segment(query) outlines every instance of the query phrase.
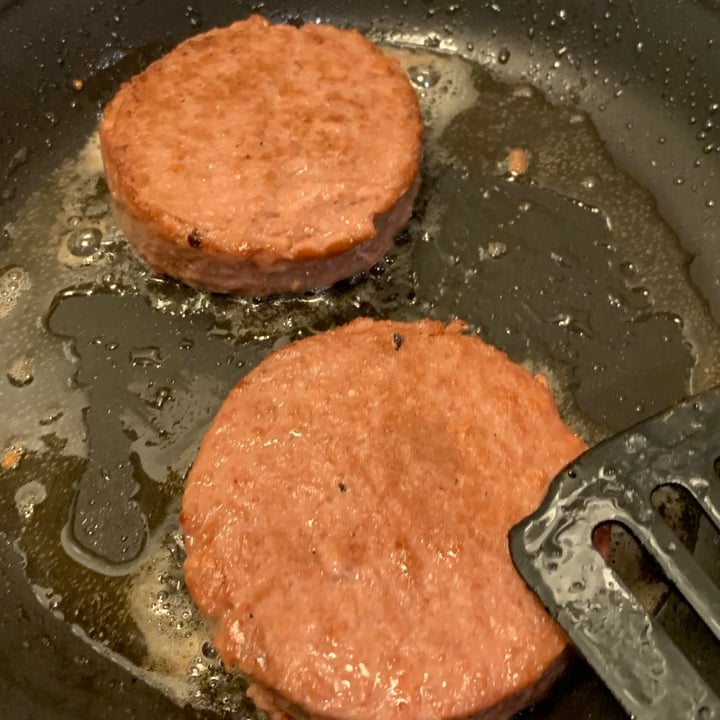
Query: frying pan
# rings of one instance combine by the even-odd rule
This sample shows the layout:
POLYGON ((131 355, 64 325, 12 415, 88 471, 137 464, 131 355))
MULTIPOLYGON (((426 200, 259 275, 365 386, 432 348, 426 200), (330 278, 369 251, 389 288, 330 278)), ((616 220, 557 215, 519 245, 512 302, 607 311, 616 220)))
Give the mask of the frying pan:
MULTIPOLYGON (((179 684, 160 687, 158 671, 197 629, 179 591, 182 550, 176 520, 182 481, 203 431, 228 389, 269 351, 288 341, 358 316, 466 318, 471 329, 551 380, 566 418, 591 443, 687 395, 720 382, 720 231, 720 4, 712 0, 645 0, 572 3, 495 0, 491 2, 242 2, 43 2, 39 0, 0 1, 0 347, 8 374, 1 382, 0 448, 16 447, 0 470, 0 715, 4 718, 204 718, 252 716, 238 696, 239 680, 222 675, 209 645, 179 684), (325 21, 359 28, 379 42, 406 43, 473 61, 450 68, 425 57, 410 72, 431 113, 455 101, 441 137, 431 138, 416 215, 388 258, 371 272, 324 292, 293 298, 239 301, 204 295, 152 276, 133 258, 107 219, 107 189, 84 148, 97 122, 99 110, 121 82, 190 34, 246 16, 256 10, 277 21, 325 21), (503 159, 514 146, 531 151, 529 178, 504 176, 503 159), (133 601, 151 610, 140 633, 133 601)), ((624 714, 589 670, 578 662, 547 698, 523 717, 610 720, 624 714)), ((659 612, 663 623, 717 689, 720 652, 672 591, 659 612)), ((696 557, 716 576, 716 539, 702 522, 693 530, 696 557)))

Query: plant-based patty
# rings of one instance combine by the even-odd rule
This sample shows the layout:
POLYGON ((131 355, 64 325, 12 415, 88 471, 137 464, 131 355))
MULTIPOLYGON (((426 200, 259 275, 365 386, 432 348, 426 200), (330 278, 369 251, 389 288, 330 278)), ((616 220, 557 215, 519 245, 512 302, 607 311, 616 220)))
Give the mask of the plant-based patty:
POLYGON ((553 476, 586 447, 561 421, 547 385, 474 336, 463 335, 461 323, 374 321, 362 318, 330 332, 296 342, 270 355, 231 390, 204 439, 186 485, 181 517, 187 545, 186 580, 191 596, 212 623, 215 645, 226 665, 248 674, 258 684, 260 701, 290 713, 347 720, 434 720, 465 717, 506 718, 538 697, 561 666, 567 641, 514 570, 506 539, 510 527, 538 506, 553 476))
POLYGON ((418 187, 423 128, 417 95, 399 64, 357 32, 324 25, 272 25, 257 15, 188 39, 124 85, 106 107, 100 126, 101 150, 117 223, 140 255, 156 270, 206 290, 253 295, 300 291, 325 286, 377 263, 409 218, 418 187))

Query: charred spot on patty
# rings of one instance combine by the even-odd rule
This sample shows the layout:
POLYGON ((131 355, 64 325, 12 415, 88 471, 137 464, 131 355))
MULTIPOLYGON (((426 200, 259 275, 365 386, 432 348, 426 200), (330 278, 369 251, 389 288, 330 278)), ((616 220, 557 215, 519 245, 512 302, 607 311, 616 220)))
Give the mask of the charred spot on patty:
POLYGON ((187 240, 189 245, 194 248, 200 248, 202 244, 202 236, 200 232, 197 228, 193 228, 191 232, 188 235, 187 240))
POLYGON ((346 492, 347 488, 345 484, 342 482, 341 481, 338 485, 340 492, 342 493, 346 492))
POLYGON ((397 332, 393 334, 393 345, 395 350, 398 351, 402 347, 404 340, 403 336, 397 332))

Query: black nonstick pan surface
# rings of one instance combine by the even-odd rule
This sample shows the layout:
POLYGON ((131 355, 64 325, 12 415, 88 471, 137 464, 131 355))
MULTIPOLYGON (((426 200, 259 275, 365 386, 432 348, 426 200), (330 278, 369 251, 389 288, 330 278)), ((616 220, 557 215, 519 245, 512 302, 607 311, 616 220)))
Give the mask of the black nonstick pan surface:
MULTIPOLYGON (((289 341, 364 315, 402 319, 462 317, 476 333, 550 380, 565 419, 591 443, 720 380, 720 4, 709 0, 608 2, 322 2, 68 2, 0 1, 0 356, 5 364, 0 391, 0 718, 70 719, 255 717, 239 680, 223 673, 182 585, 182 544, 176 520, 183 480, 204 430, 230 387, 269 352, 289 341), (112 222, 93 136, 101 108, 122 82, 186 36, 245 16, 258 11, 277 21, 325 21, 358 28, 399 54, 422 98, 428 129, 422 184, 414 218, 383 264, 324 292, 265 300, 239 300, 207 295, 154 276, 133 256, 112 222), (530 152, 529 172, 519 178, 508 176, 506 158, 514 147, 530 152)), ((522 715, 540 720, 611 720, 624 714, 589 670, 578 661, 547 700, 522 715)), ((720 652, 672 592, 660 609, 660 618, 717 688, 720 652)), ((699 562, 718 575, 716 540, 702 523, 691 532, 699 562)))

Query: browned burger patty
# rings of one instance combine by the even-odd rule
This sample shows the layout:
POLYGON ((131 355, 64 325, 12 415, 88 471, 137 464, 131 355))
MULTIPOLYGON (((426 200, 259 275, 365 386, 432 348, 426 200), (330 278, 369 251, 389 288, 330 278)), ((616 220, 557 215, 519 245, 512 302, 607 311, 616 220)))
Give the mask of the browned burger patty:
POLYGON ((124 85, 106 108, 100 127, 101 149, 117 222, 138 252, 153 268, 195 286, 215 291, 257 295, 322 287, 375 264, 410 217, 417 189, 423 127, 417 97, 400 65, 357 32, 321 25, 272 25, 257 15, 246 20, 190 38, 124 85))
POLYGON ((414 324, 362 319, 330 332, 294 343, 271 355, 233 389, 206 435, 187 482, 181 516, 187 544, 186 581, 193 599, 212 622, 215 644, 224 662, 276 693, 275 707, 298 708, 314 717, 366 720, 438 720, 442 718, 507 718, 537 697, 560 667, 566 640, 513 569, 506 537, 511 526, 539 505, 552 477, 585 446, 563 423, 543 378, 534 377, 479 339, 461 334, 461 325, 424 321, 414 324))

